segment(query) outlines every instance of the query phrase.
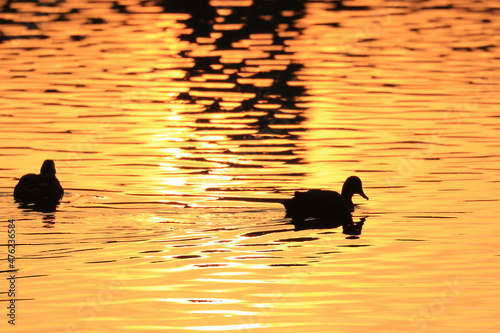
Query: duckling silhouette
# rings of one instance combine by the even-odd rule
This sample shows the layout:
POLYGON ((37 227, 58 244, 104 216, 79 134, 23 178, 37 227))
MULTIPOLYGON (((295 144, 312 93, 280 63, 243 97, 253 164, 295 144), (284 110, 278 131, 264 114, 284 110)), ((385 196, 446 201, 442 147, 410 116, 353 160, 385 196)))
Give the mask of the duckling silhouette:
POLYGON ((284 201, 283 204, 286 209, 286 217, 290 217, 295 225, 301 225, 311 220, 322 227, 336 227, 347 224, 352 223, 352 219, 351 212, 355 210, 352 198, 354 194, 358 194, 367 200, 369 199, 364 193, 361 180, 356 176, 351 176, 346 179, 343 185, 341 193, 333 191, 313 189, 306 192, 301 192, 297 191, 292 199, 284 201))
POLYGON ((40 170, 40 174, 27 174, 21 177, 14 189, 14 197, 15 201, 20 203, 25 206, 29 204, 34 204, 36 208, 47 210, 55 209, 63 195, 64 191, 56 176, 55 164, 53 160, 45 160, 42 165, 40 170))

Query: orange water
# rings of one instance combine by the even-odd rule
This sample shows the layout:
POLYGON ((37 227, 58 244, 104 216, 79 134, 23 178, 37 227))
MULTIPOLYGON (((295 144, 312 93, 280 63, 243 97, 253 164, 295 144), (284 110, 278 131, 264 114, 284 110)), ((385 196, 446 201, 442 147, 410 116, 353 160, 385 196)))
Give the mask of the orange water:
POLYGON ((499 90, 499 8, 489 1, 425 1, 346 1, 343 8, 333 1, 210 1, 211 7, 177 8, 183 1, 120 1, 71 1, 44 6, 29 2, 4 5, 2 15, 0 126, 0 185, 1 305, 9 305, 7 246, 8 219, 16 220, 16 326, 8 324, 6 315, 0 316, 2 330, 21 332, 399 332, 499 332, 499 257, 498 240, 500 95, 499 90), (319 188, 339 190, 344 179, 354 173, 362 178, 369 201, 355 196, 354 220, 366 219, 361 237, 348 237, 339 229, 293 230, 278 200, 291 197, 296 190, 319 188), (56 212, 44 213, 17 208, 11 192, 21 174, 35 172, 45 158, 55 159, 59 178, 67 194, 56 212))

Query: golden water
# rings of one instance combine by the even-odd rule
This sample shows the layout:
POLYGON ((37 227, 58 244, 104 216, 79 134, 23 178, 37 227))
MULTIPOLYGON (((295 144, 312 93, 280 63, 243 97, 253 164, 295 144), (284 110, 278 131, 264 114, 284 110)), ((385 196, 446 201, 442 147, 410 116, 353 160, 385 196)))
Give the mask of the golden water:
POLYGON ((1 25, 0 149, 1 273, 2 332, 219 332, 499 332, 500 260, 498 220, 500 161, 498 137, 500 128, 499 59, 499 8, 491 1, 345 1, 344 8, 334 1, 209 1, 185 9, 187 1, 121 1, 13 2, 2 4, 1 25), (355 196, 354 220, 366 219, 360 237, 347 237, 340 228, 294 231, 278 201, 292 196, 295 190, 318 188, 339 190, 344 179, 354 173, 362 178, 369 201, 355 196), (66 194, 56 212, 44 213, 21 209, 13 202, 12 190, 21 174, 38 171, 43 159, 54 159, 66 194), (16 220, 16 326, 9 325, 7 238, 8 219, 16 220))

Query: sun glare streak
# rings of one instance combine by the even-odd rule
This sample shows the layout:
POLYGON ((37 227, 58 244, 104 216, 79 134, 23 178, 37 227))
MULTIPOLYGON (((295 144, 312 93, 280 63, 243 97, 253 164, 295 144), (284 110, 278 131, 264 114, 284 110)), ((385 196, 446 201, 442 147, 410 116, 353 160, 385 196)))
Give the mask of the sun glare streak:
POLYGON ((235 310, 196 310, 194 311, 190 311, 190 313, 197 313, 216 314, 223 314, 227 316, 238 315, 254 315, 258 313, 256 312, 245 311, 235 310))
POLYGON ((256 323, 250 324, 251 323, 247 324, 228 325, 212 326, 203 326, 187 327, 185 328, 190 330, 205 331, 219 331, 240 330, 247 330, 257 328, 271 327, 270 326, 269 324, 260 324, 256 323))
POLYGON ((204 304, 227 304, 240 303, 244 301, 242 300, 234 299, 212 298, 202 298, 204 299, 198 298, 166 298, 159 301, 161 301, 178 303, 185 304, 201 303, 204 304))

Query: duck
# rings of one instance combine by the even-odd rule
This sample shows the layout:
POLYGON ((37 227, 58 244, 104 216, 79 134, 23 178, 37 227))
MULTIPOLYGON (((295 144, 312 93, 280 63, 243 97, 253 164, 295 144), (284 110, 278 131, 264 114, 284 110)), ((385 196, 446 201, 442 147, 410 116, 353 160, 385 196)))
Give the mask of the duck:
POLYGON ((336 191, 317 189, 312 189, 305 192, 296 191, 293 198, 282 202, 286 210, 286 214, 285 218, 292 218, 292 223, 297 224, 302 224, 306 221, 312 220, 316 223, 328 225, 336 225, 340 226, 353 220, 351 214, 354 210, 352 198, 355 194, 358 194, 367 200, 369 200, 368 196, 364 193, 361 179, 356 176, 350 176, 345 180, 340 194, 336 191))
POLYGON ((40 170, 40 174, 34 174, 32 173, 22 176, 14 189, 14 197, 15 201, 20 203, 25 206, 29 204, 34 204, 35 206, 47 208, 53 208, 58 205, 65 192, 56 176, 55 162, 52 160, 45 160, 42 165, 40 170))

